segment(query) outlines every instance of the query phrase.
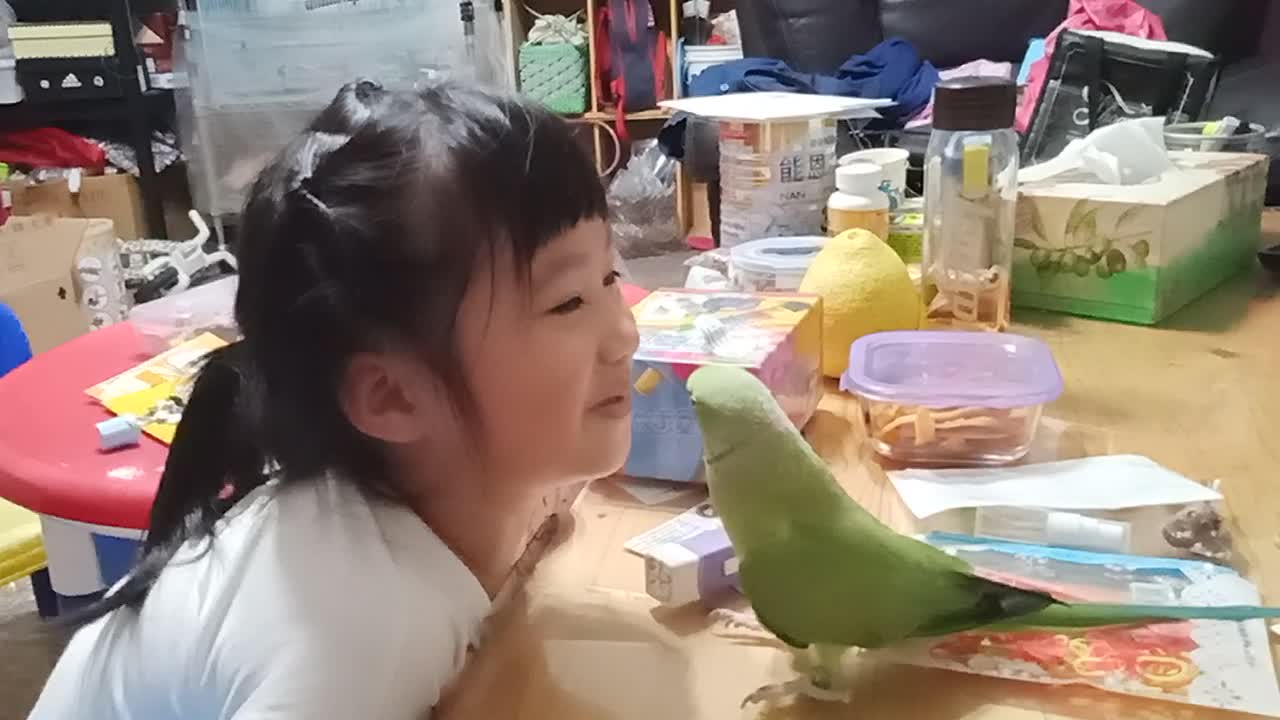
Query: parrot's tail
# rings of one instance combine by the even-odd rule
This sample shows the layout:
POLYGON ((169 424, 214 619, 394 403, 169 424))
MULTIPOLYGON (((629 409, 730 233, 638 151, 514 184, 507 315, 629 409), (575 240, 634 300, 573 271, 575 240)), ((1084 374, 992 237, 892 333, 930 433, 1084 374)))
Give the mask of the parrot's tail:
POLYGON ((1280 607, 1247 606, 1189 607, 1154 605, 1137 605, 1094 603, 1053 604, 1033 612, 1006 620, 988 627, 1004 629, 1055 628, 1087 628, 1111 625, 1141 624, 1165 621, 1202 619, 1213 620, 1240 621, 1259 618, 1280 618, 1280 607))

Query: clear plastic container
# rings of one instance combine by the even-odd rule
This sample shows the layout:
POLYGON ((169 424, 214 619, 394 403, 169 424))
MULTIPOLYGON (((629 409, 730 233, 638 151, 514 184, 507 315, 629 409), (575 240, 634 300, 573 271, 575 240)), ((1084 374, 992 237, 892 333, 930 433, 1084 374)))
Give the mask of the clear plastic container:
POLYGON ((766 238, 749 242, 731 248, 729 273, 732 286, 745 291, 792 291, 798 289, 808 268, 825 243, 826 238, 821 236, 800 236, 796 237, 766 238))
POLYGON ((878 453, 892 459, 916 465, 1001 465, 1020 459, 1030 448, 1044 405, 1061 395, 1064 383, 1049 348, 1039 340, 1017 335, 955 331, 893 331, 864 336, 851 345, 849 366, 839 385, 859 398, 869 440, 878 453))
POLYGON ((158 354, 204 331, 212 331, 224 337, 237 335, 238 331, 234 316, 234 301, 238 285, 238 276, 233 275, 131 308, 128 319, 143 338, 150 351, 158 354))
POLYGON ((1266 128, 1260 124, 1250 123, 1248 131, 1227 135, 1205 135, 1205 129, 1211 123, 1203 122, 1173 124, 1165 127, 1163 132, 1166 148, 1171 151, 1180 150, 1224 152, 1241 152, 1264 153, 1266 146, 1266 128))
POLYGON ((722 247, 730 247, 765 237, 818 235, 823 231, 826 203, 835 186, 837 121, 830 118, 764 122, 724 121, 720 126, 721 219, 719 239, 722 247))
POLYGON ((936 90, 934 127, 925 157, 925 217, 923 263, 923 294, 929 326, 944 329, 1005 331, 1010 320, 1011 280, 1019 152, 1017 135, 1012 128, 1016 93, 1011 83, 985 78, 966 78, 940 83, 936 90))

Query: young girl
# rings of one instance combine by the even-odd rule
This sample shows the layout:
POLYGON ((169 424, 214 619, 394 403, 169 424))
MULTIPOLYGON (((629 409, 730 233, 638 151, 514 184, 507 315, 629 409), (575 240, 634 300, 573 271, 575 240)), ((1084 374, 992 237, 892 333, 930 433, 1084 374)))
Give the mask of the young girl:
POLYGON ((94 610, 95 620, 77 632, 48 682, 31 718, 163 719, 414 718, 428 712, 456 671, 520 550, 532 510, 550 490, 615 472, 629 448, 629 361, 638 341, 634 323, 622 299, 605 222, 606 202, 594 168, 564 122, 537 106, 448 84, 401 95, 361 81, 351 85, 258 177, 243 216, 236 315, 243 339, 210 357, 196 382, 162 477, 140 563, 94 610))

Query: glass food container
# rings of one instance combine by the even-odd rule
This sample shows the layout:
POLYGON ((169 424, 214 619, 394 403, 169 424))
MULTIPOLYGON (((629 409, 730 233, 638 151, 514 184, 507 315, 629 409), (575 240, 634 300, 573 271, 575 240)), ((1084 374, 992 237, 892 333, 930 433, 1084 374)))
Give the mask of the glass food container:
POLYGON ((925 157, 925 219, 922 288, 930 328, 1004 331, 1009 323, 1011 296, 1011 274, 1017 193, 1018 141, 1013 125, 1017 91, 1009 81, 986 78, 965 78, 941 82, 936 88, 933 130, 925 157))
POLYGON ((883 456, 912 465, 1001 465, 1017 460, 1029 451, 1044 405, 1056 399, 1063 390, 1063 380, 1049 348, 1039 340, 1018 335, 971 331, 896 331, 871 334, 858 339, 851 345, 849 368, 841 379, 840 388, 859 397, 868 438, 875 450, 883 456))

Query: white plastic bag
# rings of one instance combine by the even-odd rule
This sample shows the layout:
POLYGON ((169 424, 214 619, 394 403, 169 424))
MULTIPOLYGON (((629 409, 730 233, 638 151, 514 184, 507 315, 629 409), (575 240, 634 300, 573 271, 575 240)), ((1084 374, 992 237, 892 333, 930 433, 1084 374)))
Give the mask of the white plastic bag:
POLYGON ((634 143, 632 156, 624 169, 616 175, 607 193, 611 227, 615 246, 623 258, 650 256, 684 248, 677 217, 675 190, 676 162, 663 153, 656 140, 645 140, 634 143))

